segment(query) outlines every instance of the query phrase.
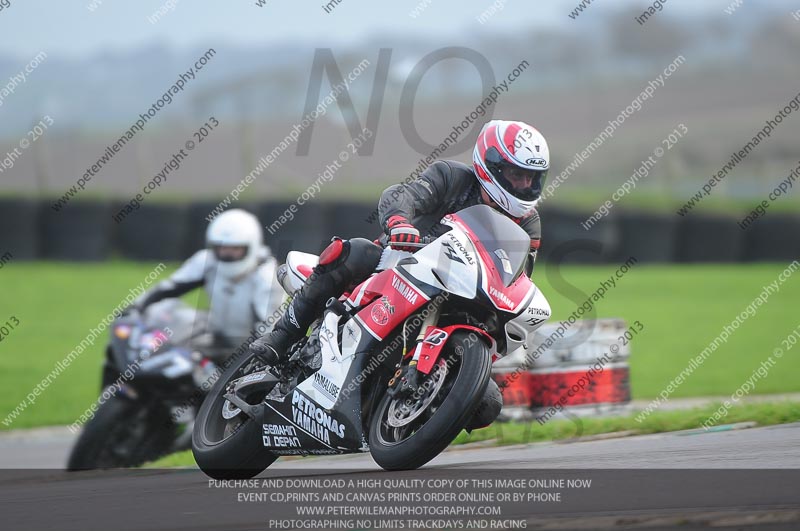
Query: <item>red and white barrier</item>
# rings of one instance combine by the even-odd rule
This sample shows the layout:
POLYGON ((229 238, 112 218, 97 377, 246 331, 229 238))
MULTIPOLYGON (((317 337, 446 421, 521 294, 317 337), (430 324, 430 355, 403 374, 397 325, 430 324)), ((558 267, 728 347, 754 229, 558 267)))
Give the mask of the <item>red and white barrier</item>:
MULTIPOLYGON (((602 319, 594 321, 580 321, 571 327, 570 331, 533 359, 534 353, 520 349, 499 360, 494 364, 493 377, 503 392, 504 404, 503 413, 506 417, 520 419, 540 416, 550 408, 559 406, 575 414, 584 415, 601 415, 626 412, 631 399, 629 366, 630 342, 622 338, 628 327, 622 319, 602 319), (527 369, 519 370, 528 365, 527 369)), ((539 336, 546 339, 554 333, 559 325, 555 323, 544 325, 538 332, 539 336)))

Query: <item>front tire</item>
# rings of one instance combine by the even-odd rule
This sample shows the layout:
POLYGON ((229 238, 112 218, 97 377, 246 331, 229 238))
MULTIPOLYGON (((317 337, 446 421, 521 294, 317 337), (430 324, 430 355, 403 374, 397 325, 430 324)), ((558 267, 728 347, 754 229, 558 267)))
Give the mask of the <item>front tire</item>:
POLYGON ((475 340, 474 334, 457 330, 449 339, 439 359, 440 365, 431 371, 428 379, 436 378, 437 371, 445 370, 444 382, 432 386, 436 394, 426 406, 426 410, 402 428, 394 427, 390 424, 389 418, 393 411, 397 411, 398 400, 385 393, 370 424, 369 439, 370 452, 377 464, 387 470, 407 470, 419 468, 442 452, 461 431, 470 419, 483 396, 490 378, 491 362, 489 351, 482 340, 475 340))
MULTIPOLYGON (((223 417, 222 410, 229 402, 224 398, 229 382, 242 376, 251 371, 247 370, 251 363, 259 363, 256 356, 246 355, 243 359, 232 364, 218 379, 201 406, 195 421, 192 437, 192 451, 199 468, 207 475, 215 479, 249 479, 259 474, 276 460, 278 457, 263 448, 261 435, 261 425, 241 412, 229 420, 223 417)), ((248 402, 255 405, 264 399, 264 395, 249 397, 248 402)))

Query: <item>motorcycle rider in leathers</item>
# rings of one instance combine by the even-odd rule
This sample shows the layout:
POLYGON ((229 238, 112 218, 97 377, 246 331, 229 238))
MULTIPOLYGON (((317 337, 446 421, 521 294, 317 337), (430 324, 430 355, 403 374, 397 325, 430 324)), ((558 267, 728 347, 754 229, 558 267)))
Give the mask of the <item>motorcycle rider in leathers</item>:
POLYGON ((239 209, 230 209, 216 216, 210 223, 206 232, 206 248, 198 251, 187 260, 170 277, 142 295, 131 308, 143 313, 147 307, 166 298, 179 297, 199 287, 205 287, 209 300, 208 321, 200 332, 209 332, 196 338, 192 345, 216 362, 224 361, 238 346, 244 344, 258 331, 262 332, 268 328, 263 322, 280 307, 285 295, 276 278, 277 262, 263 242, 263 234, 260 222, 252 213, 239 209))
MULTIPOLYGON (((473 153, 473 167, 455 161, 441 160, 433 163, 413 183, 392 185, 383 192, 378 207, 379 219, 385 233, 379 242, 392 248, 414 252, 423 246, 422 238, 428 236, 437 237, 450 229, 439 222, 446 215, 476 204, 487 204, 516 221, 530 236, 530 254, 525 273, 531 274, 540 242, 541 226, 536 206, 549 168, 549 148, 541 132, 524 122, 493 120, 484 125, 478 137, 473 153)), ((292 345, 306 334, 308 327, 321 314, 328 299, 339 296, 365 279, 374 272, 382 253, 382 246, 363 238, 344 240, 336 238, 321 254, 318 265, 302 288, 298 290, 283 316, 275 325, 272 332, 254 341, 251 346, 251 353, 260 355, 274 365, 283 361, 292 345)), ((502 406, 502 396, 496 384, 491 380, 483 399, 466 428, 470 430, 489 425, 498 415, 502 406)))

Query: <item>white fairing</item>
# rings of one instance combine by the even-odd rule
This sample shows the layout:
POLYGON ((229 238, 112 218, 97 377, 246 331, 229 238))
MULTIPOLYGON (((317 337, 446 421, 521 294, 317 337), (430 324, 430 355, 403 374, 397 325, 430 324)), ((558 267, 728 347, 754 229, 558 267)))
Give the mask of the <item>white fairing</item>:
POLYGON ((535 331, 545 323, 551 315, 551 309, 548 302, 540 290, 536 288, 532 297, 526 308, 507 323, 505 327, 506 342, 507 344, 505 354, 512 352, 521 347, 525 349, 532 349, 535 345, 535 331))
POLYGON ((434 287, 448 291, 455 295, 470 299, 476 296, 478 281, 478 262, 476 250, 465 233, 457 228, 453 228, 413 255, 417 263, 398 266, 398 269, 406 272, 413 277, 434 287))
POLYGON ((321 346, 322 362, 321 368, 313 375, 299 384, 297 388, 325 409, 331 409, 341 394, 347 374, 350 368, 360 336, 361 330, 352 320, 346 324, 343 333, 343 354, 339 349, 337 342, 337 330, 340 317, 332 312, 328 312, 320 328, 319 334, 321 346))
POLYGON ((312 269, 319 263, 319 256, 313 254, 296 251, 290 251, 287 255, 286 263, 279 268, 278 275, 278 280, 287 294, 292 295, 303 286, 307 277, 300 272, 300 266, 305 266, 312 269))

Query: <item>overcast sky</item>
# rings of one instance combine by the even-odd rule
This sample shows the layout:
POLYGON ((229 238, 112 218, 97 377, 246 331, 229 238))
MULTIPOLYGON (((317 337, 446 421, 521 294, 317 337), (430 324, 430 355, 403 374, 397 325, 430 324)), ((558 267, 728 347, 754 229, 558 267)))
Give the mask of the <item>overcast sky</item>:
MULTIPOLYGON (((147 19, 169 0, 11 0, 11 6, 0 12, 0 52, 26 56, 42 51, 79 56, 106 50, 126 50, 159 42, 181 48, 204 45, 210 41, 254 45, 287 40, 337 42, 357 41, 369 36, 391 31, 405 34, 443 32, 468 37, 471 30, 482 29, 476 18, 493 4, 503 4, 502 15, 489 19, 485 25, 497 30, 524 31, 531 28, 577 23, 567 16, 579 2, 570 0, 432 0, 415 19, 409 13, 427 0, 343 0, 328 14, 322 8, 323 0, 266 0, 266 7, 257 7, 254 0, 178 0, 174 9, 153 25, 147 19), (98 4, 93 12, 87 8, 93 3, 98 4)), ((731 0, 668 0, 663 9, 680 15, 703 10, 722 12, 731 0)), ((597 0, 578 18, 578 23, 588 23, 591 17, 632 4, 645 5, 641 0, 597 0)), ((749 7, 745 4, 740 8, 743 12, 749 7)))

